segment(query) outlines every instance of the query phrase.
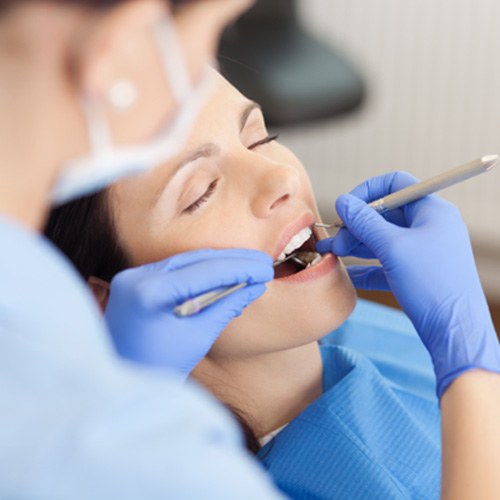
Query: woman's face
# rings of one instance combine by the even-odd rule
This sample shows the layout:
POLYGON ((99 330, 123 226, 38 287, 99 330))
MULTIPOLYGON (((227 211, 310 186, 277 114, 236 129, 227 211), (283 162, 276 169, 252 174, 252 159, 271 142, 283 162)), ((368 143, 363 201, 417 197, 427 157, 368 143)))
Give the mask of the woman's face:
MULTIPOLYGON (((245 98, 220 75, 215 74, 216 87, 211 99, 203 109, 197 124, 182 152, 178 157, 143 176, 120 182, 111 188, 109 194, 119 239, 134 266, 159 260, 186 251, 205 248, 250 248, 266 252, 276 259, 293 237, 319 220, 315 201, 306 171, 292 152, 269 137, 260 108, 245 98)), ((268 284, 268 290, 225 329, 209 355, 213 358, 253 356, 298 346, 315 340, 339 325, 350 314, 355 302, 355 293, 341 262, 331 254, 327 254, 315 265, 298 273, 293 265, 276 271, 276 278, 268 284)), ((328 236, 323 232, 313 228, 313 238, 306 245, 313 246, 315 239, 328 236)))

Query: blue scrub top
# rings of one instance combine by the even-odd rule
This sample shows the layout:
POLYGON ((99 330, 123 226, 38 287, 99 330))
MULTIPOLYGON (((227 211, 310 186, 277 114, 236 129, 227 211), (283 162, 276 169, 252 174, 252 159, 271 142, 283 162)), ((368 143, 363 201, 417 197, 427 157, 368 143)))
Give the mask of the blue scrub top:
POLYGON ((66 259, 45 239, 0 216, 0 499, 72 500, 105 499, 133 500, 174 498, 179 499, 282 499, 258 465, 243 449, 239 430, 226 411, 202 390, 189 383, 181 384, 172 373, 141 369, 119 360, 113 350, 105 324, 87 288, 66 259))
POLYGON ((320 344, 324 368, 323 378, 324 394, 308 407, 259 452, 259 458, 272 475, 277 485, 292 498, 387 499, 407 498, 416 499, 437 499, 440 495, 441 461, 440 448, 440 415, 431 363, 428 355, 406 317, 400 312, 361 300, 351 318, 338 330, 325 337, 320 344))

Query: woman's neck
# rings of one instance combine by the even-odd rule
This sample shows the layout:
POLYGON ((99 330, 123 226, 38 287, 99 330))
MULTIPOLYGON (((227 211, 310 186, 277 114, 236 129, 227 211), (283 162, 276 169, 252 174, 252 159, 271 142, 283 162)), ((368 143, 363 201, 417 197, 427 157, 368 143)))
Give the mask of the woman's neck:
POLYGON ((193 372, 193 377, 204 385, 222 401, 242 414, 259 438, 289 422, 322 394, 322 377, 323 369, 318 342, 314 342, 300 347, 245 359, 214 361, 206 357, 193 372))

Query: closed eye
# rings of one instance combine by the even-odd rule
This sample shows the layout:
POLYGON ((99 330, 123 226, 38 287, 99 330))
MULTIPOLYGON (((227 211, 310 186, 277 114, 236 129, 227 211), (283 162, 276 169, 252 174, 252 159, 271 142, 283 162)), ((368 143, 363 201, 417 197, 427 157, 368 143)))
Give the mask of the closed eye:
MULTIPOLYGON (((206 203, 216 190, 219 179, 215 179, 215 180, 211 182, 204 194, 189 206, 183 210, 183 213, 190 214, 194 213, 197 210, 205 203, 206 203)), ((279 135, 275 133, 274 135, 270 135, 254 143, 247 148, 252 150, 261 146, 272 142, 278 139, 279 135)))
POLYGON ((183 213, 190 214, 194 213, 197 210, 205 203, 207 202, 209 198, 213 195, 216 189, 219 179, 216 179, 210 183, 207 189, 204 194, 189 206, 183 210, 183 213))
POLYGON ((252 150, 258 147, 269 143, 274 141, 278 139, 279 135, 280 134, 276 134, 272 135, 269 135, 266 137, 249 146, 248 149, 252 150))

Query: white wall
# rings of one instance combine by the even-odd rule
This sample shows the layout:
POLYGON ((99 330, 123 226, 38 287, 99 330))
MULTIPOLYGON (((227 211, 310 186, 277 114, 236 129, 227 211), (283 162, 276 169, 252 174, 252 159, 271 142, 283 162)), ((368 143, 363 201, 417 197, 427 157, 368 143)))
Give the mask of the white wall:
MULTIPOLYGON (((361 69, 369 83, 369 99, 361 113, 330 123, 287 131, 281 134, 281 140, 293 148, 308 168, 325 218, 337 194, 348 190, 366 177, 396 169, 405 169, 422 178, 486 154, 500 152, 500 2, 496 0, 300 0, 300 7, 303 20, 308 29, 349 56, 361 69)), ((487 174, 445 191, 444 196, 459 205, 478 249, 486 249, 492 267, 482 271, 487 289, 500 296, 500 267, 500 168, 487 174)))

